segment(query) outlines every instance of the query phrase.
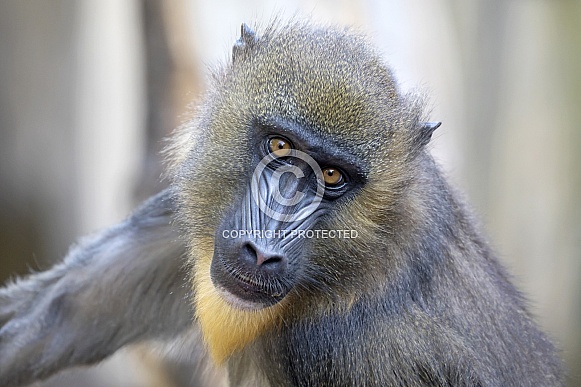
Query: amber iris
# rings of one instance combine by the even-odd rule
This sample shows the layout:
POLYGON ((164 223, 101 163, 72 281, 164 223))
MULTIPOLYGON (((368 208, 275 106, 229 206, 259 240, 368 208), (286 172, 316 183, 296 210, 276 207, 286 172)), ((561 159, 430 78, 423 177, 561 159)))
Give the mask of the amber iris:
POLYGON ((287 156, 290 152, 292 148, 291 144, 288 140, 278 137, 276 137, 269 140, 269 149, 274 155, 278 157, 282 157, 287 156))
POLYGON ((327 167, 327 168, 323 169, 323 178, 325 182, 325 184, 331 186, 335 186, 341 184, 343 181, 343 176, 342 174, 339 170, 335 168, 327 167))

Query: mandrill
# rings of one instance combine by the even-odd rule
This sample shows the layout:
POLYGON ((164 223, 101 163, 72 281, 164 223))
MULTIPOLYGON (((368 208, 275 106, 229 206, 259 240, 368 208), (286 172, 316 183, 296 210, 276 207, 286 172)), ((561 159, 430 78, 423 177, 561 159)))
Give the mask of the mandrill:
POLYGON ((231 386, 562 386, 561 363, 552 344, 534 323, 524 301, 497 260, 466 206, 449 186, 426 147, 439 123, 427 122, 422 98, 401 93, 388 66, 363 37, 348 29, 324 28, 305 22, 293 22, 281 27, 271 26, 257 34, 245 24, 233 49, 232 62, 215 73, 214 81, 193 121, 179 130, 167 151, 170 188, 145 202, 127 220, 77 244, 60 264, 0 288, 0 386, 15 386, 44 378, 67 367, 98 362, 128 344, 150 340, 173 343, 192 358, 192 370, 203 363, 207 373, 222 373, 231 386))

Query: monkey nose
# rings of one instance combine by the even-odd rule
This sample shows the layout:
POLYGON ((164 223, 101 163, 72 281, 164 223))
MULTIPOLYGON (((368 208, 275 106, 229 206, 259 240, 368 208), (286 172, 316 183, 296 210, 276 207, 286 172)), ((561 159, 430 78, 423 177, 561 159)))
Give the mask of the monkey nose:
POLYGON ((267 271, 267 272, 280 274, 286 269, 287 263, 285 258, 283 255, 271 252, 263 248, 261 248, 250 242, 246 242, 242 247, 238 258, 246 265, 255 269, 267 271))

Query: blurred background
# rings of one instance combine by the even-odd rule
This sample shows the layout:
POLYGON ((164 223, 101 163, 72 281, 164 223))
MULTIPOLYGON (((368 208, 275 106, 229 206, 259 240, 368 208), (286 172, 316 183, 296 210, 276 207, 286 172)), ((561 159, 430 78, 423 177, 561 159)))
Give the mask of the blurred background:
MULTIPOLYGON (((410 1, 289 0, 284 1, 186 0, 157 1, 147 0, 0 0, 0 280, 46 268, 66 254, 69 245, 81 236, 121 220, 138 202, 164 187, 160 180, 162 139, 191 116, 191 109, 206 88, 209 67, 228 60, 242 21, 266 23, 278 15, 283 20, 298 14, 323 23, 352 25, 367 33, 395 71, 403 89, 430 93, 431 120, 443 122, 432 145, 433 153, 454 184, 462 190, 479 215, 501 259, 527 297, 540 324, 556 340, 569 369, 569 386, 581 386, 581 115, 581 1, 472 0, 410 1)), ((188 369, 179 359, 160 359, 145 346, 124 350, 99 366, 68 371, 35 386, 184 386, 188 369)))

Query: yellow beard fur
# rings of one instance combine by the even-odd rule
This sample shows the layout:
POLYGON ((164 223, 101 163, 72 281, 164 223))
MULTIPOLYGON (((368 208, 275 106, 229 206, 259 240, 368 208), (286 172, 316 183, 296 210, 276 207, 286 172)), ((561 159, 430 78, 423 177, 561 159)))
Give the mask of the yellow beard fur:
POLYGON ((199 259, 196 263, 194 280, 195 294, 195 303, 197 319, 201 327, 202 333, 211 355, 216 364, 221 364, 236 351, 242 349, 259 335, 273 326, 279 319, 281 305, 277 304, 271 307, 255 311, 247 311, 236 309, 231 306, 220 297, 210 278, 210 259, 199 259))

